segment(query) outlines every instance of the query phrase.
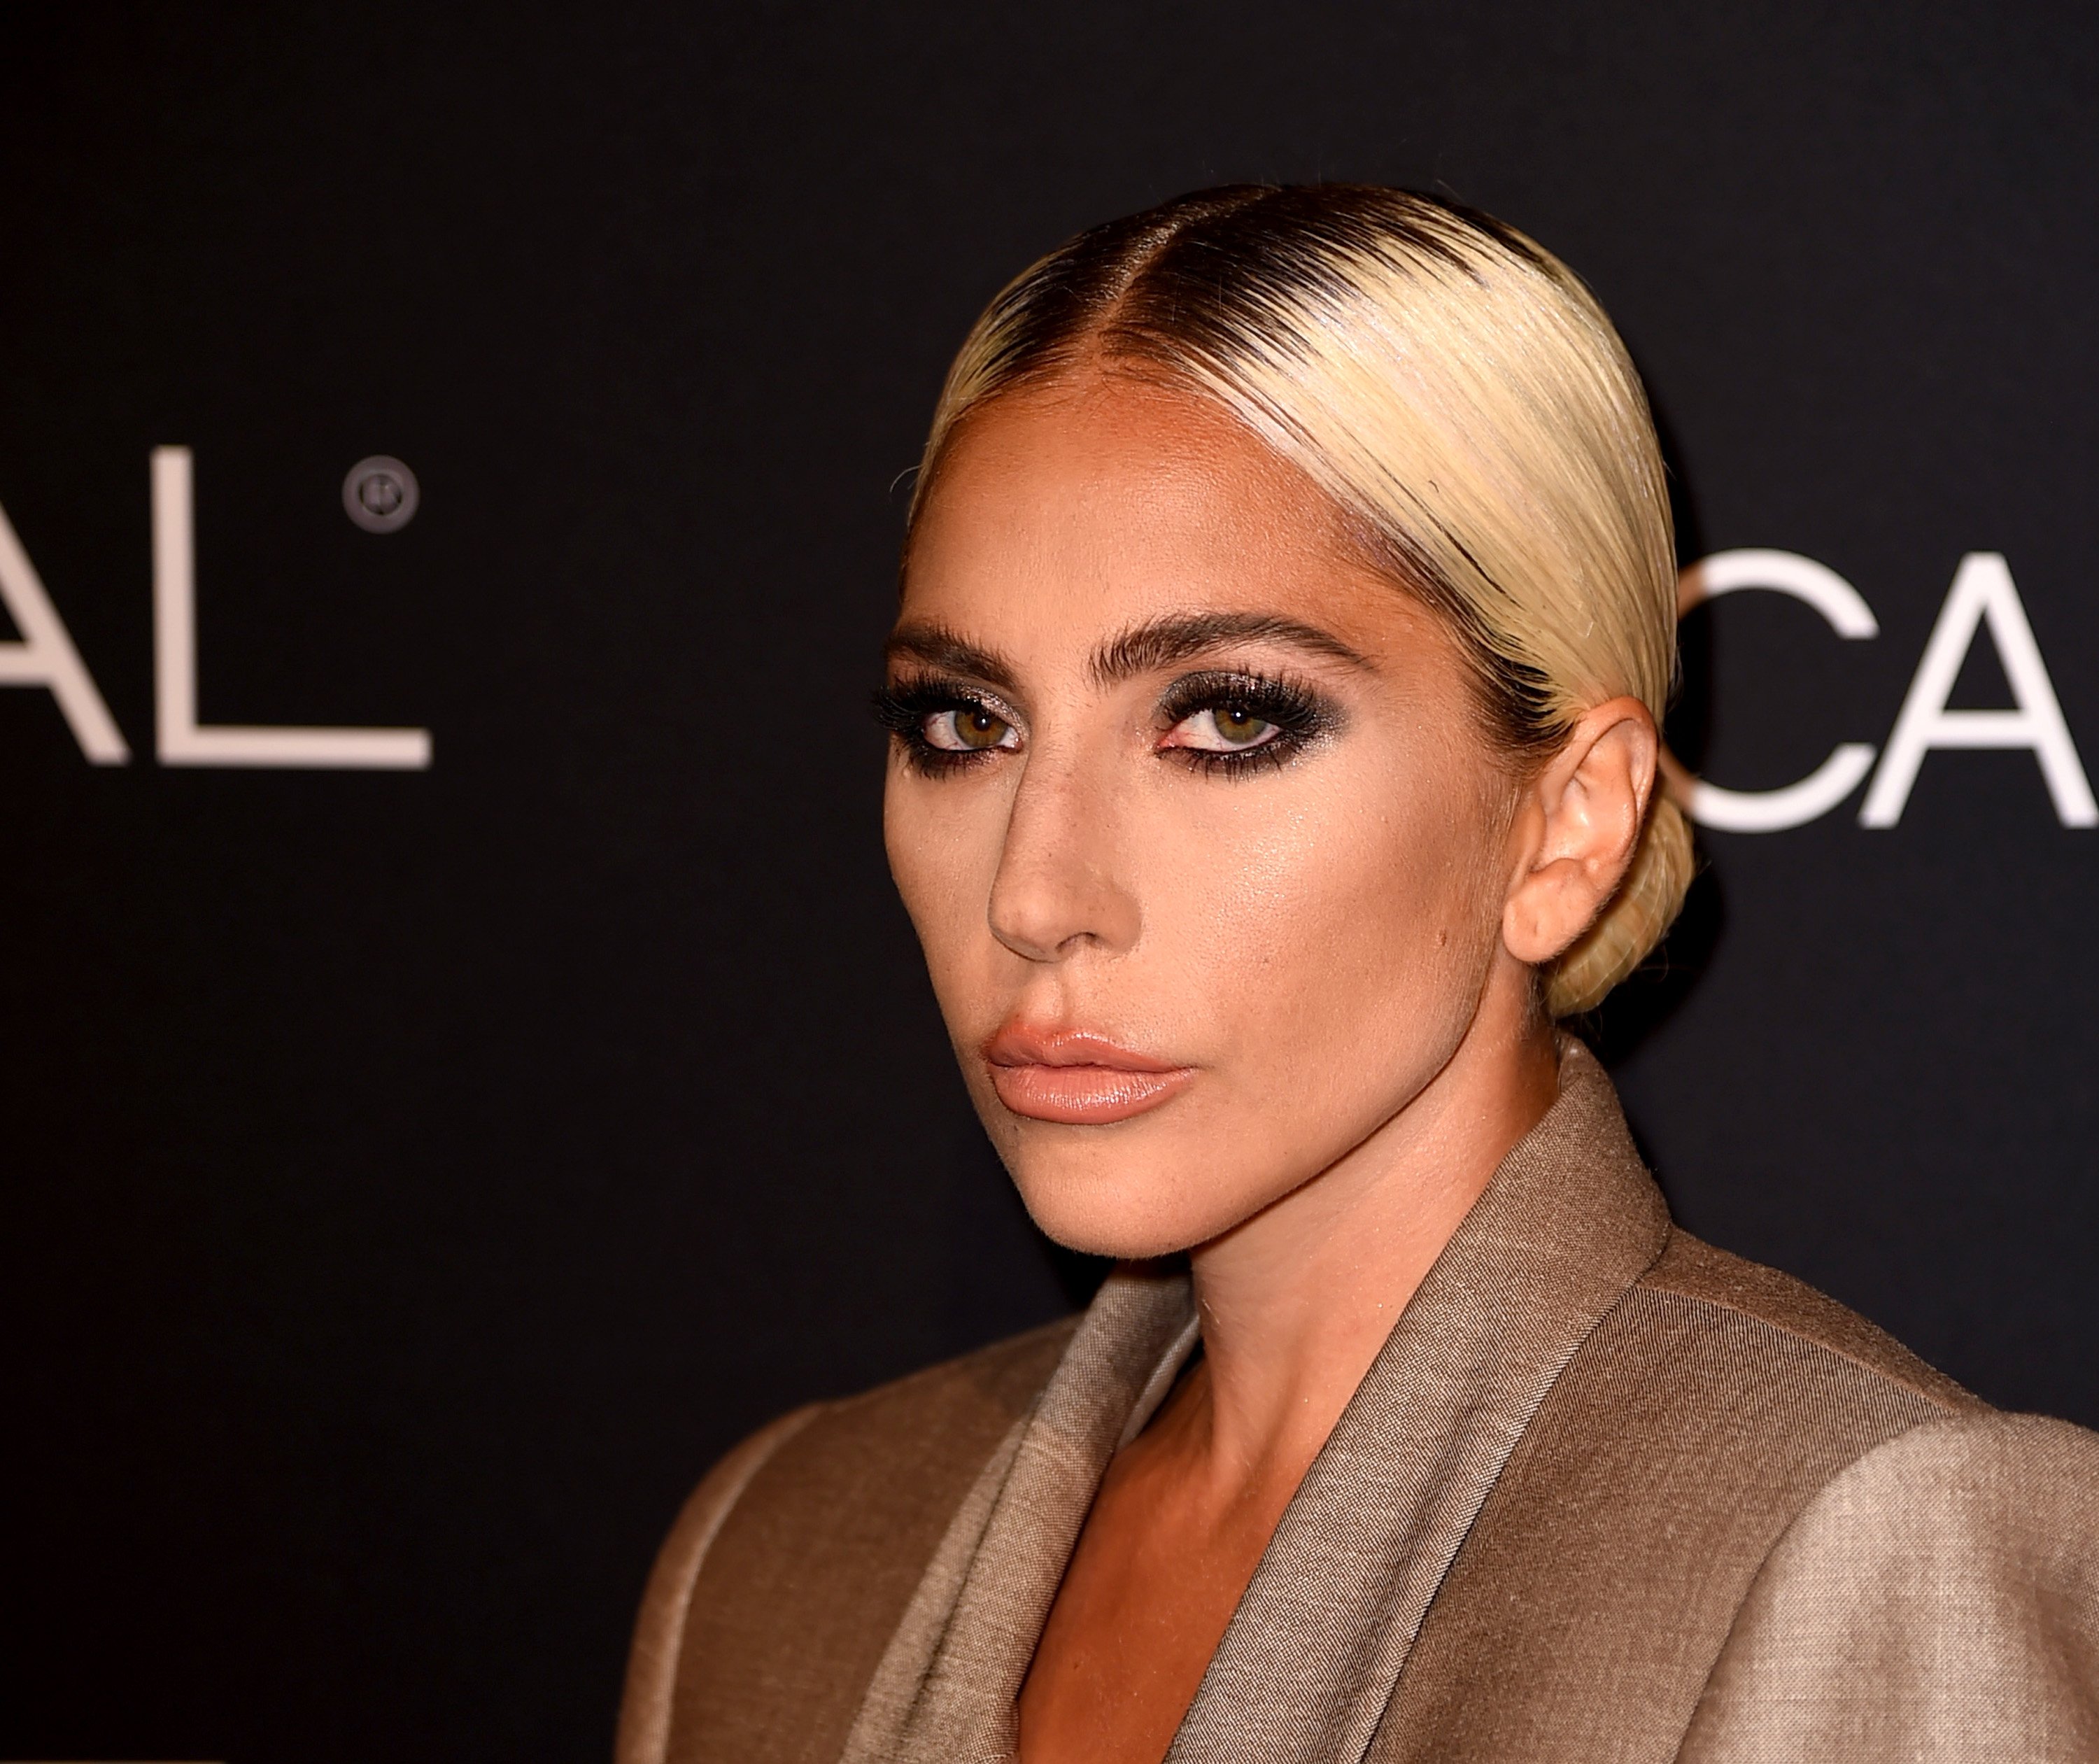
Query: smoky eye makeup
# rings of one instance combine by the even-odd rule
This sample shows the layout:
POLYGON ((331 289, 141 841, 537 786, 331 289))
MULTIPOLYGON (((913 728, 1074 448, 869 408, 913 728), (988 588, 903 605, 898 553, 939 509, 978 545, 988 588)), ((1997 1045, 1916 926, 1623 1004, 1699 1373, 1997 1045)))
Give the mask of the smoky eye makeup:
MULTIPOLYGON (((1155 751, 1161 757, 1208 776, 1241 776, 1287 764, 1340 729, 1344 715, 1325 693, 1287 676, 1221 668, 1190 673, 1168 686, 1156 705, 1155 751)), ((1017 715, 998 696, 967 681, 934 675, 911 675, 894 680, 873 694, 875 720, 890 732, 909 768, 923 776, 948 776, 988 762, 1022 745, 1017 715)))
POLYGON ((902 677, 875 691, 871 706, 876 721, 891 733, 912 769, 928 776, 942 776, 983 763, 1019 746, 1019 729, 1012 711, 994 695, 960 681, 929 675, 902 677))
POLYGON ((1290 678, 1248 671, 1215 670, 1186 675, 1168 688, 1158 705, 1161 754, 1208 775, 1236 776, 1282 767, 1338 731, 1344 719, 1339 708, 1322 693, 1290 678))

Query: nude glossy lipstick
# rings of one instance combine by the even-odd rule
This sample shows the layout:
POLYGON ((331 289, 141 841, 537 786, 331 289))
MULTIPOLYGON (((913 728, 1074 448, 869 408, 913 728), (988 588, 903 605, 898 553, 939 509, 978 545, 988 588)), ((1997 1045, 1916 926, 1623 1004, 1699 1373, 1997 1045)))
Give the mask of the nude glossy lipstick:
POLYGON ((1178 1093, 1195 1076, 1195 1070, 1133 1052, 1102 1037, 1077 1030, 1044 1030, 1009 1023, 984 1045, 983 1054, 994 1087, 1006 1109, 1027 1118, 1065 1124, 1109 1124, 1142 1114, 1178 1093))

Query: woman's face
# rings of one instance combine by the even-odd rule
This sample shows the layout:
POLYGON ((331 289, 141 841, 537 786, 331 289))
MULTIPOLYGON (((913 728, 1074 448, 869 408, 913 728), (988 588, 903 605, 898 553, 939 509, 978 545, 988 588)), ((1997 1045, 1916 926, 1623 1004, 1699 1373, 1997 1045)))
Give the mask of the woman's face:
POLYGON ((1118 1256, 1158 1255, 1210 1241, 1338 1162, 1407 1108, 1463 1043, 1490 987, 1529 982, 1501 940, 1517 785, 1479 732, 1463 661, 1437 618, 1349 555, 1330 504, 1221 412, 1188 397, 1106 377, 1007 398, 975 413, 951 446, 915 530, 888 667, 887 848, 973 1099, 1038 1224, 1065 1244, 1118 1256))

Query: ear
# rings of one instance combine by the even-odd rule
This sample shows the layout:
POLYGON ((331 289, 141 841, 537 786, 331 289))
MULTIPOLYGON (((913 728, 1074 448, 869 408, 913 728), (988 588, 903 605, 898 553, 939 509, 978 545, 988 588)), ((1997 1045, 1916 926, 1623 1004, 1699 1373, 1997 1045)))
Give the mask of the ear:
POLYGON ((1578 719, 1567 742, 1525 790, 1512 829, 1516 847, 1503 922, 1503 942, 1512 957, 1534 966, 1549 961, 1573 944, 1600 914, 1625 878, 1636 850, 1657 772, 1659 740, 1652 715, 1639 700, 1622 696, 1596 706, 1578 719))

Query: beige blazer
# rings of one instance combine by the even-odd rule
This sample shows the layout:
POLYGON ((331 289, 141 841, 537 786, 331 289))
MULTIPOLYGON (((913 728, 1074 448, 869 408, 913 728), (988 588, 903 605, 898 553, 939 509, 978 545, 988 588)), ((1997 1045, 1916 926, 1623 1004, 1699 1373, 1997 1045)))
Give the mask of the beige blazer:
MULTIPOLYGON (((2059 1422, 1996 1413, 1833 1300, 1674 1230, 1595 1060, 1570 1044, 1558 1102, 1508 1158, 1405 1312, 1280 1523, 1173 1744, 1173 1764, 1534 1761, 2099 1759, 2099 1438, 2059 1422)), ((856 1398, 799 1410, 737 1447, 700 1485, 667 1542, 645 1597, 617 1742, 620 1764, 989 1764, 1013 1757, 1015 1696, 1104 1465, 1161 1399, 1196 1340, 1186 1273, 1130 1267, 1112 1275, 1086 1314, 856 1398)))

